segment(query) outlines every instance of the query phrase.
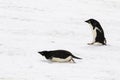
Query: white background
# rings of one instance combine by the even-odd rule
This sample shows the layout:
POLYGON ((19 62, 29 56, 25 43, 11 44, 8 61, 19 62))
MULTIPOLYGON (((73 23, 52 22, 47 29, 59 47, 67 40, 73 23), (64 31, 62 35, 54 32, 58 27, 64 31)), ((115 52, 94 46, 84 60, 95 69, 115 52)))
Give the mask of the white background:
POLYGON ((119 37, 120 31, 120 0, 0 0, 0 80, 120 80, 120 35, 119 37), (38 51, 49 50, 55 50, 58 49, 62 49, 70 51, 76 56, 83 58, 83 60, 75 60, 76 62, 75 64, 71 63, 52 63, 48 61, 43 57, 37 53, 38 51), (107 41, 107 46, 90 46, 86 44, 92 41, 92 36, 90 28, 88 24, 83 21, 87 20, 91 18, 94 18, 100 22, 104 30, 107 41))

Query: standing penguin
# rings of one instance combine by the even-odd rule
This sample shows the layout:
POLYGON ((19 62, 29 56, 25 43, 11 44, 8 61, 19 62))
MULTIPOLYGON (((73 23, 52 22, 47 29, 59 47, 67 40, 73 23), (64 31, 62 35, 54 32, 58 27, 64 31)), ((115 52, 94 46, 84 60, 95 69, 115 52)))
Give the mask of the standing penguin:
POLYGON ((92 29, 93 37, 93 42, 92 43, 88 43, 88 45, 100 44, 101 45, 106 45, 106 39, 104 35, 104 32, 100 24, 97 20, 93 19, 88 19, 90 20, 85 21, 86 23, 87 21, 88 25, 89 23, 92 29))

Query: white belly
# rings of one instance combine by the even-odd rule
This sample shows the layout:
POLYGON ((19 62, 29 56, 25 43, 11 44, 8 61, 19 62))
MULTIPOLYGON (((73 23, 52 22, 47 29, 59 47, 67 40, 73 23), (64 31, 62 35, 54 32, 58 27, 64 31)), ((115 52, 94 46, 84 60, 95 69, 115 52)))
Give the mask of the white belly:
POLYGON ((92 31, 93 37, 93 41, 91 42, 95 42, 95 39, 97 35, 97 31, 96 33, 97 28, 93 29, 92 25, 90 24, 91 29, 92 31))
POLYGON ((53 59, 50 61, 57 62, 68 62, 73 58, 70 56, 64 59, 58 58, 53 57, 55 58, 51 58, 53 59))
POLYGON ((95 39, 97 35, 96 31, 96 27, 93 31, 92 29, 93 37, 93 42, 95 42, 95 39))

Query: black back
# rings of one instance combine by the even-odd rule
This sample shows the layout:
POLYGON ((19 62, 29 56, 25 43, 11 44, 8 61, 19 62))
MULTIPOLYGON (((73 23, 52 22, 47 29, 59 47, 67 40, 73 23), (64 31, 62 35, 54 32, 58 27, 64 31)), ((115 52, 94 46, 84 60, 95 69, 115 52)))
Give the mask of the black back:
POLYGON ((101 32, 97 30, 97 35, 95 39, 96 42, 99 42, 103 44, 104 45, 106 45, 106 40, 103 34, 102 32, 101 34, 101 32))
POLYGON ((66 58, 69 56, 73 56, 72 55, 69 51, 63 50, 56 50, 52 51, 47 51, 37 52, 44 56, 48 59, 52 59, 53 57, 65 59, 66 58))

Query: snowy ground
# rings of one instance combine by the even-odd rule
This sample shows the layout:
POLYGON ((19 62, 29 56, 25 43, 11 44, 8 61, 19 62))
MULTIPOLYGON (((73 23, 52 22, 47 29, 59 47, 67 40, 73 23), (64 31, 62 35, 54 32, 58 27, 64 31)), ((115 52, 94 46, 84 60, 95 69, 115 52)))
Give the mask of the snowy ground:
POLYGON ((120 30, 120 0, 0 0, 0 80, 120 80, 120 36, 119 38, 120 30), (71 63, 51 63, 43 57, 36 52, 46 50, 54 50, 56 49, 64 49, 70 51, 75 55, 79 57, 83 58, 83 60, 75 60, 76 62, 75 64, 71 63), (88 24, 84 22, 86 20, 90 18, 94 18, 101 22, 104 29, 108 44, 107 46, 88 46, 87 43, 91 42, 92 38, 91 31, 88 24))

